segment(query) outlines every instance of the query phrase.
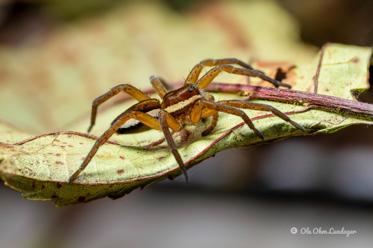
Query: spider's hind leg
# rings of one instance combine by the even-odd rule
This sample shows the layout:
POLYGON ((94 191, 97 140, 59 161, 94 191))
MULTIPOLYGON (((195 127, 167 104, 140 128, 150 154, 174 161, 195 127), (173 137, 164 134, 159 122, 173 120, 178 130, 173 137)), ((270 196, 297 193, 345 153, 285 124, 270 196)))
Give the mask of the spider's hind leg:
POLYGON ((227 100, 223 101, 219 101, 218 103, 231 106, 233 107, 240 108, 256 110, 263 111, 267 111, 271 112, 276 116, 280 118, 289 123, 296 128, 304 132, 306 132, 305 128, 296 122, 290 119, 287 115, 276 108, 267 104, 255 103, 242 100, 227 100))
POLYGON ((263 135, 254 125, 252 121, 245 112, 237 108, 230 106, 224 105, 220 103, 205 100, 201 102, 203 102, 204 106, 208 108, 219 112, 223 112, 241 117, 251 130, 253 130, 256 135, 263 140, 264 140, 264 136, 263 135))

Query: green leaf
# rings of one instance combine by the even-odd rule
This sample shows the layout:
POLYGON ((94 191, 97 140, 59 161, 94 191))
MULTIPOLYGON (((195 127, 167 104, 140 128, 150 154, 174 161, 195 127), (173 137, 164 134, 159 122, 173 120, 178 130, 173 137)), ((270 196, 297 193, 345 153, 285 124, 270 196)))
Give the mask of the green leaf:
MULTIPOLYGON (((0 175, 6 185, 22 193, 25 198, 36 200, 53 200, 58 206, 88 201, 107 196, 114 198, 120 197, 136 188, 145 186, 150 183, 179 175, 180 171, 174 158, 164 143, 150 148, 145 146, 162 138, 162 134, 154 130, 131 134, 113 136, 110 142, 102 146, 89 165, 74 184, 67 183, 69 176, 77 169, 95 141, 95 137, 75 131, 51 133, 25 139, 28 135, 3 124, 0 128, 0 175)), ((330 133, 354 124, 372 124, 373 108, 370 104, 360 103, 353 99, 350 91, 358 89, 367 89, 368 67, 372 49, 338 44, 330 44, 324 48, 324 53, 317 79, 320 96, 304 92, 306 97, 294 104, 277 101, 259 100, 253 101, 269 104, 289 114, 292 119, 305 127, 310 132, 304 133, 278 118, 262 112, 249 110, 245 111, 249 116, 253 117, 255 126, 264 133, 266 142, 302 135, 311 135, 317 133, 330 133), (314 97, 328 100, 321 107, 313 102, 314 97), (313 109, 305 111, 310 106, 323 109, 313 109)), ((192 166, 222 150, 235 147, 257 144, 262 142, 239 118, 221 113, 217 126, 211 135, 201 138, 200 133, 206 123, 188 127, 192 134, 186 144, 181 144, 179 150, 188 167, 192 166)), ((296 72, 296 78, 291 82, 295 89, 313 90, 315 76, 320 60, 318 55, 314 64, 299 66, 296 72)), ((94 130, 94 135, 99 135, 108 127, 114 116, 132 105, 134 101, 124 101, 101 112, 94 130)), ((216 99, 243 99, 246 97, 225 93, 213 93, 216 99)), ((70 130, 85 130, 89 120, 85 120, 72 126, 70 130)), ((277 94, 303 94, 302 92, 270 89, 268 90, 277 94)), ((180 134, 175 134, 176 140, 180 140, 180 134)), ((252 92, 246 92, 253 97, 252 92)))

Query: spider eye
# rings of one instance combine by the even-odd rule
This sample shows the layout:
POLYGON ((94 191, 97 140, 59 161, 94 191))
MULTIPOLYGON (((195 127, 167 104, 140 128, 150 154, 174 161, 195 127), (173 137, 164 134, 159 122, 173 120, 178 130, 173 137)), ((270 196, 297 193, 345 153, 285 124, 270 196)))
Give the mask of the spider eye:
POLYGON ((196 85, 193 84, 188 87, 188 91, 191 92, 195 91, 197 89, 196 85))

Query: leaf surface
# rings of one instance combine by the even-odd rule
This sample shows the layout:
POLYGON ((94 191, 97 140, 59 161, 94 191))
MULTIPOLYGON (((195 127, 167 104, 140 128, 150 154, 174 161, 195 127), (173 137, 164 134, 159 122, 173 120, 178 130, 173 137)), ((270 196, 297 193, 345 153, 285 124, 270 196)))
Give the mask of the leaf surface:
MULTIPOLYGON (((102 146, 89 165, 74 184, 67 183, 69 176, 77 169, 95 141, 95 137, 76 131, 58 132, 32 137, 5 124, 0 125, 0 175, 6 185, 20 192, 28 199, 53 200, 58 206, 88 201, 106 196, 117 198, 137 188, 142 187, 152 182, 179 175, 178 165, 164 142, 151 148, 145 146, 162 138, 162 133, 152 130, 133 134, 115 135, 109 142, 102 146)), ((316 57, 315 64, 299 66, 291 82, 295 89, 301 89, 305 91, 313 91, 316 71, 320 68, 317 80, 319 93, 335 97, 350 104, 359 104, 351 95, 352 90, 368 88, 368 67, 372 49, 335 44, 330 44, 324 48, 324 57, 319 67, 320 56, 316 57)), ((314 109, 305 111, 310 105, 306 103, 302 105, 262 100, 253 101, 269 104, 289 114, 292 119, 305 127, 309 132, 304 133, 280 119, 265 112, 245 110, 247 114, 253 118, 254 124, 265 135, 265 143, 295 136, 334 132, 342 128, 355 124, 371 124, 373 119, 369 115, 372 105, 360 103, 368 110, 368 115, 341 112, 336 109, 329 111, 314 109)), ((187 143, 180 146, 179 150, 188 168, 224 149, 258 144, 263 142, 237 117, 221 113, 218 124, 213 133, 205 137, 199 136, 206 123, 188 127, 191 134, 187 143)), ((107 128, 114 116, 132 105, 134 101, 125 101, 111 107, 100 113, 94 131, 94 135, 99 135, 107 128)), ((248 97, 225 93, 214 93, 215 99, 243 99, 248 97)), ((82 130, 86 128, 88 121, 84 120, 71 126, 70 130, 82 130)), ((176 134, 175 139, 179 140, 181 134, 176 134)))

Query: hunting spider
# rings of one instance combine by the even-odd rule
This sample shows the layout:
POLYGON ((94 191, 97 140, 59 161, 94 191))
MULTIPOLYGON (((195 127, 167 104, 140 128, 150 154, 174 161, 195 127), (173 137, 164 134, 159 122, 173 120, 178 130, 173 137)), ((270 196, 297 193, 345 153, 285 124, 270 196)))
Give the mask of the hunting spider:
POLYGON ((99 137, 80 166, 69 179, 71 183, 75 181, 81 173, 87 166, 98 150, 114 133, 122 133, 124 124, 132 118, 151 128, 162 131, 169 147, 187 181, 188 179, 184 163, 177 149, 177 147, 170 131, 177 132, 181 131, 186 124, 196 124, 206 118, 211 118, 211 121, 201 135, 207 135, 214 129, 217 124, 218 118, 218 112, 222 112, 241 117, 250 129, 260 138, 264 139, 263 133, 256 129, 251 120, 242 109, 250 109, 264 111, 269 111, 298 129, 304 131, 304 127, 293 121, 286 115, 272 106, 263 104, 250 102, 243 100, 233 100, 215 101, 212 95, 202 91, 222 72, 224 72, 252 77, 256 77, 269 82, 277 87, 281 86, 290 88, 290 86, 271 78, 260 71, 254 69, 248 64, 234 58, 226 58, 224 59, 210 59, 204 60, 195 65, 187 77, 182 87, 174 90, 168 91, 165 83, 161 78, 152 76, 150 80, 153 87, 162 100, 151 98, 141 91, 133 86, 128 84, 121 84, 114 87, 106 93, 94 100, 92 105, 91 122, 87 132, 90 132, 95 123, 98 106, 114 96, 121 92, 125 92, 138 101, 138 102, 126 110, 113 121, 109 129, 99 137), (200 77, 201 72, 204 67, 213 67, 207 73, 200 77), (149 111, 159 109, 159 114, 155 117, 149 114, 149 111))

